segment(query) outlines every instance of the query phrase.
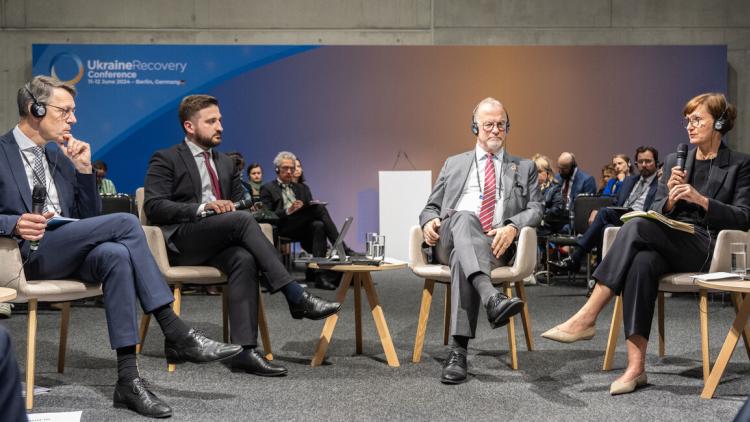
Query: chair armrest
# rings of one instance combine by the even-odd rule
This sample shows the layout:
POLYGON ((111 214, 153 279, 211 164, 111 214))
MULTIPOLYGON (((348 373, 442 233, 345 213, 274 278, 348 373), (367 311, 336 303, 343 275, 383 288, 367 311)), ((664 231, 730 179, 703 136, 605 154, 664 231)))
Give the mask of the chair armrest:
POLYGON ((0 269, 2 269, 2 275, 0 275, 0 287, 6 287, 19 291, 22 285, 26 284, 25 275, 23 269, 23 263, 18 245, 14 239, 4 237, 0 239, 0 269))
POLYGON ((526 226, 522 228, 519 235, 516 254, 513 266, 513 272, 523 279, 533 273, 537 263, 537 254, 538 250, 536 230, 534 228, 526 226))
POLYGON ((731 256, 730 243, 748 243, 748 232, 736 230, 721 230, 717 237, 709 272, 729 272, 731 269, 731 256))
POLYGON ((162 274, 166 274, 170 268, 169 260, 164 237, 160 228, 156 226, 143 225, 142 227, 145 233, 146 239, 150 250, 162 274))
POLYGON ((616 236, 620 229, 620 227, 609 227, 605 229, 603 236, 602 257, 603 258, 605 257, 612 245, 616 236))
POLYGON ((409 267, 412 268, 427 264, 425 255, 422 250, 423 235, 421 227, 417 225, 411 227, 409 239, 409 267))

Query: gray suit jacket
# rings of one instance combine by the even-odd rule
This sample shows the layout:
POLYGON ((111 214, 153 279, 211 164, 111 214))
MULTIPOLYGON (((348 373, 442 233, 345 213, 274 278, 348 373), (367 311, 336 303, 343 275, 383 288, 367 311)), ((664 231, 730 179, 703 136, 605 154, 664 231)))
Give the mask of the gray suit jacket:
MULTIPOLYGON (((520 229, 526 226, 536 227, 540 224, 544 210, 543 198, 538 186, 536 166, 532 161, 509 155, 507 151, 503 154, 502 173, 502 184, 504 205, 501 222, 496 227, 512 224, 520 229)), ((435 218, 445 219, 456 207, 472 167, 475 151, 473 150, 447 158, 426 205, 420 215, 420 226, 424 226, 429 221, 435 218)))

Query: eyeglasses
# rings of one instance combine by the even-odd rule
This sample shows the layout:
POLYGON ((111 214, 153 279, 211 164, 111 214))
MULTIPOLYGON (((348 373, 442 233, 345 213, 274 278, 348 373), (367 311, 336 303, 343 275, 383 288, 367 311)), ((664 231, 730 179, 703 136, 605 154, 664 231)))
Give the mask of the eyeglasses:
POLYGON ((482 128, 487 132, 491 132, 496 126, 498 130, 498 131, 503 132, 505 131, 507 123, 506 121, 500 121, 498 122, 485 122, 482 124, 482 128))
POLYGON ((292 172, 295 170, 295 166, 282 166, 278 168, 280 172, 292 172))
POLYGON ((60 117, 63 121, 69 117, 73 114, 75 114, 76 109, 71 107, 65 108, 57 106, 50 104, 48 104, 45 106, 54 108, 60 111, 60 117))
POLYGON ((642 165, 647 165, 652 163, 655 161, 652 159, 640 159, 642 160, 637 160, 636 163, 642 165))
POLYGON ((699 128, 704 126, 705 124, 705 119, 699 116, 694 116, 696 117, 685 117, 683 120, 683 127, 685 127, 685 129, 689 129, 690 125, 694 128, 699 128))

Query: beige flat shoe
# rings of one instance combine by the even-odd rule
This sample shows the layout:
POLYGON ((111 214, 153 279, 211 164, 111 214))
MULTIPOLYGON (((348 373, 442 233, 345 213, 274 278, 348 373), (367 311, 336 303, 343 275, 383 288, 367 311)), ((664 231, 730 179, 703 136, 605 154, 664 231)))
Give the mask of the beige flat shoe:
POLYGON ((639 387, 641 387, 647 384, 647 377, 645 372, 639 375, 639 376, 632 380, 627 382, 614 381, 610 387, 610 394, 613 395, 625 394, 630 393, 634 391, 639 387))
POLYGON ((577 333, 568 333, 558 328, 560 326, 557 326, 541 334, 542 337, 555 341, 563 343, 571 343, 583 340, 589 340, 593 338, 596 331, 594 326, 585 329, 577 333))

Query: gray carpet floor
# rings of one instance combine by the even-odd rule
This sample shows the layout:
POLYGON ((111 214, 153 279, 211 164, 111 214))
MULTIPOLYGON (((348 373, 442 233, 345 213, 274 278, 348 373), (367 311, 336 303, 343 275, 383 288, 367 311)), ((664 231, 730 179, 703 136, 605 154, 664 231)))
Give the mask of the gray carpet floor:
MULTIPOLYGON (((518 420, 531 421, 672 420, 731 420, 750 392, 750 364, 741 341, 713 400, 700 400, 702 385, 697 298, 689 295, 666 299, 666 358, 657 357, 655 322, 647 365, 649 385, 635 393, 613 397, 608 394, 609 384, 621 373, 626 361, 624 343, 621 337, 612 373, 600 371, 612 309, 601 314, 593 340, 566 345, 544 340, 538 334, 569 317, 585 300, 585 288, 566 286, 527 286, 536 349, 526 351, 520 320, 516 322, 519 348, 519 370, 510 370, 506 329, 491 330, 485 319, 480 319, 477 338, 470 343, 469 369, 471 381, 459 386, 444 386, 438 381, 446 352, 442 342, 443 286, 437 286, 421 364, 410 362, 423 283, 406 269, 374 274, 376 286, 401 364, 398 368, 387 367, 373 321, 366 309, 363 313, 364 355, 355 355, 353 294, 346 298, 324 366, 312 368, 308 365, 324 322, 291 320, 282 295, 265 296, 274 356, 289 368, 289 376, 270 379, 230 372, 224 365, 180 365, 175 373, 167 373, 163 352, 163 338, 157 324, 152 324, 140 362, 141 374, 152 383, 154 391, 174 408, 174 421, 300 420, 518 420)), ((116 368, 114 352, 109 349, 103 308, 92 306, 73 307, 65 374, 56 373, 59 313, 53 310, 42 311, 39 320, 36 384, 52 388, 50 393, 36 397, 34 412, 83 410, 83 421, 140 419, 134 413, 111 407, 116 368)), ((199 295, 184 297, 183 318, 215 339, 221 337, 220 297, 199 295)), ((733 317, 733 308, 715 299, 709 309, 711 358, 715 360, 733 317)), ((2 323, 10 329, 23 367, 27 316, 21 311, 2 323)), ((331 299, 335 292, 314 291, 331 299)))

